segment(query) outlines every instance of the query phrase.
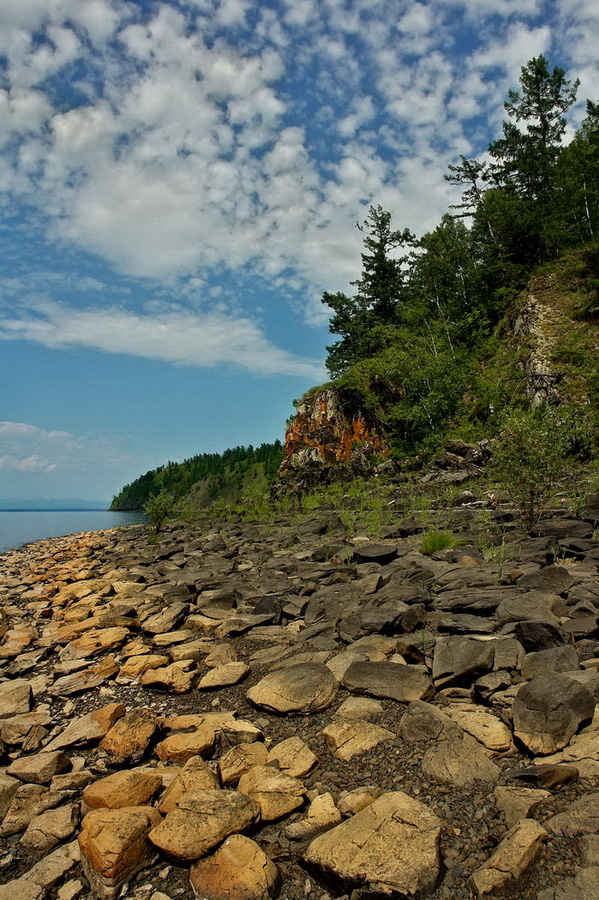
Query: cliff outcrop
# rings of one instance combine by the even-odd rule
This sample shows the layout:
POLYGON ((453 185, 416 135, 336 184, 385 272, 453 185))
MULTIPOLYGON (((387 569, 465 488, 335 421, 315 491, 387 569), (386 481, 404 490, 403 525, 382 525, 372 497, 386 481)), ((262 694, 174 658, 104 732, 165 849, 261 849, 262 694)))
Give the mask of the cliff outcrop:
POLYGON ((283 488, 292 486, 297 490, 343 478, 372 474, 374 466, 390 456, 390 446, 361 413, 350 416, 343 409, 336 391, 332 388, 327 387, 296 403, 296 413, 288 423, 285 439, 285 456, 278 473, 278 486, 283 488))

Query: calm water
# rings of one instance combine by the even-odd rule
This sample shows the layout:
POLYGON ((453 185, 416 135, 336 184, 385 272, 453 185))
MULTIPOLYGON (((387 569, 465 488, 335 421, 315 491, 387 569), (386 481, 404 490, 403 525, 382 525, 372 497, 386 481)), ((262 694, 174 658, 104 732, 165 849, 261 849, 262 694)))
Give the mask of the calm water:
POLYGON ((25 543, 46 538, 63 536, 83 531, 103 530, 148 521, 142 512, 116 512, 101 510, 80 510, 0 511, 0 553, 20 546, 25 543))

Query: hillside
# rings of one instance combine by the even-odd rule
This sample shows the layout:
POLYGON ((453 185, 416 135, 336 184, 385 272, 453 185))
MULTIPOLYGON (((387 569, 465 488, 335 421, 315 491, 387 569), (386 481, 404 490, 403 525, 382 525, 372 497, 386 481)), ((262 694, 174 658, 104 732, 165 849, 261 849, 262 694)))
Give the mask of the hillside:
POLYGON ((218 499, 237 500, 250 485, 266 488, 272 483, 283 457, 283 448, 279 440, 272 443, 263 443, 258 449, 251 446, 228 449, 221 453, 199 454, 180 463, 170 462, 146 473, 124 487, 113 499, 110 510, 130 510, 143 508, 149 498, 156 495, 164 488, 176 501, 188 497, 200 508, 208 506, 218 499))

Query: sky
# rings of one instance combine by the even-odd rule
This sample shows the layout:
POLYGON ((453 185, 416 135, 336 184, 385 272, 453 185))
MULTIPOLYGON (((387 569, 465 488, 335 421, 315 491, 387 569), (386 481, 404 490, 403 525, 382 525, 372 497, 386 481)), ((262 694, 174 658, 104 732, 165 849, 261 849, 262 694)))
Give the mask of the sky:
POLYGON ((0 0, 0 498, 76 497, 109 500, 125 484, 154 466, 204 453, 281 438, 295 397, 326 378, 327 312, 320 299, 324 290, 351 292, 350 282, 359 276, 361 236, 355 225, 378 203, 393 214, 393 226, 421 234, 434 227, 457 195, 443 176, 460 155, 480 156, 500 131, 508 88, 517 88, 521 66, 541 52, 581 83, 578 104, 570 111, 569 134, 583 117, 585 98, 599 100, 599 11, 596 0, 154 0, 0 0))

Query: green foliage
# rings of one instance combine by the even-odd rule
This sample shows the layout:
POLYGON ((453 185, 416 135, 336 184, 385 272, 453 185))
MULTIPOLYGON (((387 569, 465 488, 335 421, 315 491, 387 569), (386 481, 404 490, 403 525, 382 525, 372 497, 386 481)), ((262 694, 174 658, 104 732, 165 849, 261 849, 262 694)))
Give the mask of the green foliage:
POLYGON ((112 502, 111 509, 142 509, 150 497, 158 493, 163 487, 177 502, 191 495, 197 506, 207 506, 222 496, 240 498, 246 479, 261 476, 270 486, 285 455, 283 445, 278 440, 271 444, 263 443, 258 449, 251 446, 229 449, 220 454, 199 454, 180 463, 170 462, 141 476, 130 484, 125 486, 112 502))
POLYGON ((157 534, 167 519, 173 514, 175 504, 173 495, 168 492, 163 486, 159 493, 149 498, 144 505, 144 510, 152 523, 157 534))
POLYGON ((457 541, 455 537, 451 532, 443 531, 430 531, 424 535, 420 553, 424 555, 431 556, 435 553, 446 549, 450 549, 456 546, 457 541))
POLYGON ((572 462, 567 455, 577 451, 581 438, 579 432, 571 427, 577 416, 577 410, 542 406, 535 409, 513 411, 506 417, 499 437, 494 444, 490 472, 505 490, 516 508, 523 527, 529 532, 542 515, 558 481, 572 470, 572 462))

